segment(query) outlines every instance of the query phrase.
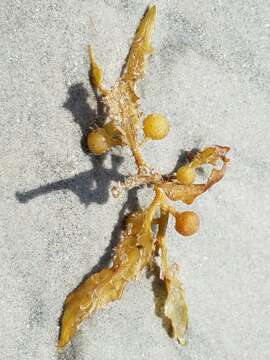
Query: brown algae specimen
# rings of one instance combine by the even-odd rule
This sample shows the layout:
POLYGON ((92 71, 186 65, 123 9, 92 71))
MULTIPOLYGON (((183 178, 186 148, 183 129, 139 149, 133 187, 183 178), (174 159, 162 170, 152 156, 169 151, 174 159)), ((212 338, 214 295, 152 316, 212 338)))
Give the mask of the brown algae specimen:
POLYGON ((139 25, 131 46, 123 71, 120 77, 110 89, 106 89, 102 83, 103 72, 94 60, 93 49, 89 51, 91 68, 90 73, 91 84, 99 94, 107 111, 107 120, 103 128, 97 128, 89 132, 87 143, 90 151, 96 155, 104 154, 116 146, 129 147, 134 158, 137 172, 112 188, 113 197, 118 197, 122 191, 145 185, 152 189, 154 197, 149 206, 128 216, 118 244, 114 250, 112 265, 90 276, 68 295, 64 303, 58 345, 58 349, 63 348, 75 334, 81 322, 98 309, 104 307, 107 303, 121 298, 122 294, 127 283, 137 278, 139 273, 146 267, 153 271, 155 266, 160 269, 159 275, 167 293, 164 308, 164 315, 170 322, 172 330, 172 336, 181 344, 185 344, 185 334, 188 323, 188 310, 183 289, 180 281, 177 276, 176 266, 170 265, 168 261, 165 237, 169 216, 173 216, 175 220, 175 228, 178 233, 184 236, 189 236, 197 232, 199 225, 199 216, 191 211, 178 212, 170 205, 170 201, 181 201, 189 206, 200 195, 206 191, 223 177, 229 160, 225 157, 230 147, 212 146, 204 149, 191 157, 189 163, 179 168, 177 172, 170 175, 163 175, 151 168, 143 159, 138 142, 138 133, 143 131, 145 140, 159 140, 165 137, 169 131, 169 124, 166 118, 159 114, 149 114, 145 117, 139 109, 139 97, 136 93, 136 82, 142 78, 145 66, 146 57, 154 52, 150 40, 154 25, 156 13, 156 6, 150 6, 147 10, 139 25), (196 177, 196 169, 205 164, 212 165, 212 170, 206 182, 201 184, 195 183, 196 177), (155 233, 152 228, 153 223, 158 227, 155 233), (216 166, 222 163, 221 167, 216 166))

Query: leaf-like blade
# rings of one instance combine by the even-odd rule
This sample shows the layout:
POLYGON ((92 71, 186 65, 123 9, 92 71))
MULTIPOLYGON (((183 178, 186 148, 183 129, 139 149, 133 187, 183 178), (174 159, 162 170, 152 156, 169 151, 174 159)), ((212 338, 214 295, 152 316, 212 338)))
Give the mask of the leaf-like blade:
POLYGON ((58 345, 59 350, 68 343, 77 330, 80 323, 95 311, 110 302, 120 298, 126 284, 130 281, 136 278, 138 274, 148 263, 152 254, 153 248, 153 241, 151 227, 151 223, 156 209, 160 201, 160 195, 158 194, 150 206, 145 210, 129 215, 127 222, 127 228, 123 232, 119 243, 115 250, 112 266, 101 271, 91 276, 80 284, 81 285, 68 295, 65 301, 61 322, 60 335, 58 345))
POLYGON ((126 81, 130 81, 134 83, 141 77, 142 77, 145 64, 145 57, 153 52, 153 49, 150 43, 151 35, 153 31, 156 13, 156 6, 150 6, 147 10, 145 14, 140 23, 134 38, 128 55, 124 72, 122 78, 126 81))
POLYGON ((157 240, 160 252, 161 257, 160 268, 160 276, 164 283, 167 292, 167 296, 164 307, 164 313, 166 317, 170 320, 173 332, 173 337, 178 340, 180 344, 185 345, 185 340, 184 336, 187 328, 188 322, 188 309, 186 304, 185 299, 184 291, 178 278, 177 279, 176 271, 168 262, 167 249, 165 245, 165 235, 168 219, 168 211, 162 211, 161 214, 159 229, 157 236, 157 240))
POLYGON ((112 88, 108 92, 107 90, 103 91, 99 81, 100 77, 95 62, 91 63, 95 66, 92 66, 93 79, 98 85, 102 95, 103 95, 103 101, 106 107, 108 116, 111 120, 113 120, 122 133, 122 144, 125 144, 129 146, 134 156, 137 165, 139 169, 144 168, 145 164, 138 148, 136 141, 136 130, 141 114, 138 110, 138 102, 139 98, 135 92, 135 82, 142 76, 145 63, 145 56, 151 53, 152 49, 150 45, 150 39, 154 24, 156 11, 156 7, 154 6, 149 7, 140 23, 132 43, 122 75, 112 88), (93 75, 96 71, 97 76, 93 75))
POLYGON ((90 70, 90 81, 93 86, 98 90, 99 90, 102 95, 104 95, 108 92, 107 91, 102 85, 103 76, 103 72, 101 69, 97 64, 94 59, 94 55, 93 50, 90 46, 89 48, 89 52, 90 70))
POLYGON ((164 309, 166 315, 171 321, 173 332, 173 337, 178 340, 181 345, 185 345, 186 341, 184 337, 188 324, 188 309, 187 305, 185 301, 184 291, 179 280, 176 275, 175 271, 171 268, 170 270, 165 273, 164 281, 166 285, 167 293, 167 297, 164 309))
POLYGON ((206 191, 212 186, 223 178, 227 165, 229 161, 225 156, 229 149, 228 147, 215 146, 213 147, 207 148, 197 154, 190 164, 194 168, 195 168, 204 164, 210 164, 215 165, 218 160, 223 160, 223 165, 220 170, 213 168, 211 173, 206 183, 204 184, 199 184, 185 185, 181 184, 175 180, 168 181, 158 184, 159 187, 163 189, 167 196, 169 198, 174 201, 180 200, 186 204, 190 204, 200 195, 206 191))

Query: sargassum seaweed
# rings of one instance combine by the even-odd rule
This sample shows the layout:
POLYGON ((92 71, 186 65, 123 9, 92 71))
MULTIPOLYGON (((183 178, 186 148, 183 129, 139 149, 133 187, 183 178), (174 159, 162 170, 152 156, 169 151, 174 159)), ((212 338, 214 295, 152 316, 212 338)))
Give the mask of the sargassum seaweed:
MULTIPOLYGON (((176 266, 169 264, 165 241, 165 237, 169 216, 177 217, 180 213, 170 206, 170 201, 180 201, 189 205, 198 197, 223 178, 229 161, 226 155, 229 150, 227 146, 211 146, 204 149, 193 156, 186 167, 189 173, 206 164, 212 166, 212 170, 206 182, 202 184, 193 183, 193 175, 191 180, 184 183, 175 174, 163 175, 154 171, 144 160, 138 144, 137 134, 143 127, 143 114, 139 109, 139 97, 136 92, 136 82, 143 77, 146 57, 154 52, 150 42, 156 15, 156 6, 150 6, 141 21, 135 35, 121 76, 110 89, 106 89, 103 84, 103 72, 94 59, 93 48, 89 49, 89 54, 91 66, 90 75, 91 84, 99 94, 103 103, 107 110, 107 122, 104 128, 95 129, 92 133, 98 133, 100 143, 93 147, 100 154, 116 146, 128 146, 134 158, 137 172, 122 183, 115 186, 112 190, 114 197, 119 196, 122 190, 127 190, 145 185, 152 189, 155 195, 150 205, 131 214, 127 217, 125 226, 118 244, 114 250, 112 265, 90 276, 68 295, 64 303, 58 345, 58 349, 62 349, 70 340, 76 332, 82 321, 110 302, 120 298, 127 283, 137 278, 139 273, 146 267, 153 270, 153 263, 160 268, 159 275, 166 292, 166 298, 164 306, 164 315, 170 322, 172 330, 172 336, 181 344, 186 344, 185 335, 188 324, 188 308, 186 304, 184 291, 181 283, 177 276, 176 266), (153 231, 153 224, 157 225, 157 232, 153 231), (220 161, 223 165, 218 168, 220 161)), ((193 221, 185 224, 185 233, 194 234, 193 223, 197 218, 193 216, 193 221), (191 227, 187 232, 187 226, 191 227)), ((158 120, 159 126, 165 122, 167 135, 168 126, 163 118, 152 115, 153 127, 158 120)), ((95 141, 95 135, 89 143, 89 150, 95 141)), ((178 224, 176 230, 181 233, 181 228, 178 224)), ((185 219, 189 217, 186 212, 185 219)))

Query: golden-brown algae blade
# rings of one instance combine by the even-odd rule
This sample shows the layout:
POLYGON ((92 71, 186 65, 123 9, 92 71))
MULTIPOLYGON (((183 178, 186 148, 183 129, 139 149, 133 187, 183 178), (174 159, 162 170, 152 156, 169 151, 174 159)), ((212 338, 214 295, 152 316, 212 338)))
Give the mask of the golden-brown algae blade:
POLYGON ((103 77, 103 72, 99 66, 97 64, 94 59, 94 55, 92 47, 89 47, 89 52, 90 72, 90 81, 94 88, 95 88, 100 91, 100 92, 104 97, 107 92, 107 90, 103 87, 102 83, 103 77))
POLYGON ((168 212, 161 210, 161 216, 159 222, 159 228, 157 236, 157 241, 160 249, 159 249, 161 258, 160 265, 160 276, 163 281, 166 291, 167 295, 166 300, 164 306, 164 314, 170 321, 172 328, 173 333, 173 337, 178 340, 180 344, 185 345, 185 340, 184 336, 188 325, 188 308, 186 304, 185 299, 184 291, 174 269, 170 266, 168 262, 167 249, 165 245, 165 236, 168 219, 168 212))
POLYGON ((122 133, 122 143, 130 147, 139 171, 145 170, 146 166, 138 147, 136 140, 136 131, 141 114, 138 110, 138 103, 139 97, 136 95, 134 87, 136 81, 142 76, 145 63, 145 57, 151 53, 152 49, 150 43, 150 38, 152 33, 155 20, 156 10, 156 6, 150 6, 146 12, 139 25, 130 48, 123 73, 121 77, 109 91, 103 89, 100 83, 100 79, 99 72, 93 59, 93 53, 90 53, 90 58, 93 65, 91 68, 93 83, 97 85, 103 97, 104 104, 107 110, 108 116, 111 120, 115 121, 116 125, 122 133))
POLYGON ((61 323, 58 349, 63 348, 70 340, 77 330, 81 322, 95 311, 110 302, 120 298, 126 284, 130 281, 135 279, 138 274, 148 263, 151 257, 153 249, 153 241, 151 227, 152 220, 156 209, 160 201, 160 195, 157 195, 151 205, 143 211, 132 214, 128 218, 126 230, 122 234, 121 239, 115 250, 112 267, 104 269, 100 272, 93 275, 81 283, 78 288, 69 294, 65 301, 61 323))
POLYGON ((126 81, 130 81, 134 83, 141 77, 142 77, 145 64, 145 57, 153 52, 153 49, 150 43, 151 35, 153 31, 155 21, 156 11, 156 6, 150 6, 147 10, 139 25, 131 46, 130 49, 122 78, 126 81))
POLYGON ((185 345, 186 341, 184 337, 188 324, 188 309, 187 305, 185 301, 184 291, 179 280, 176 275, 172 268, 169 271, 165 272, 164 281, 166 285, 167 293, 167 298, 165 303, 164 310, 166 317, 170 319, 172 327, 173 333, 173 337, 178 340, 181 345, 185 345))

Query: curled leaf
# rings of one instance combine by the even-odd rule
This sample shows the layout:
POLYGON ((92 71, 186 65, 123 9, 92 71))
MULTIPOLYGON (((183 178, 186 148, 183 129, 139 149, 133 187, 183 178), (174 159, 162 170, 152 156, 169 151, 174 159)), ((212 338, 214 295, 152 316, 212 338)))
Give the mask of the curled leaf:
POLYGON ((215 165, 216 163, 219 159, 224 160, 226 153, 231 149, 228 147, 224 147, 216 145, 217 146, 208 147, 198 152, 192 160, 190 164, 191 167, 196 168, 202 165, 206 164, 210 164, 215 165))
POLYGON ((229 149, 228 147, 215 146, 213 147, 207 148, 197 154, 189 165, 195 168, 204 164, 210 164, 215 165, 219 159, 223 162, 221 169, 217 169, 213 168, 209 177, 205 184, 199 184, 185 185, 181 184, 175 180, 167 181, 159 183, 158 185, 166 194, 168 198, 174 201, 180 200, 186 204, 190 204, 200 195, 207 190, 216 183, 222 179, 225 173, 226 167, 229 160, 225 156, 229 149))
POLYGON ((160 201, 160 196, 158 193, 151 205, 143 211, 138 212, 130 215, 127 220, 127 227, 123 232, 119 243, 115 250, 112 266, 101 271, 91 276, 80 284, 81 285, 68 295, 65 301, 61 323, 60 333, 58 347, 60 349, 68 343, 77 330, 80 323, 95 311, 110 302, 119 299, 123 292, 125 285, 130 281, 135 279, 138 274, 148 263, 151 257, 153 249, 153 241, 151 227, 152 220, 156 209, 160 201))

